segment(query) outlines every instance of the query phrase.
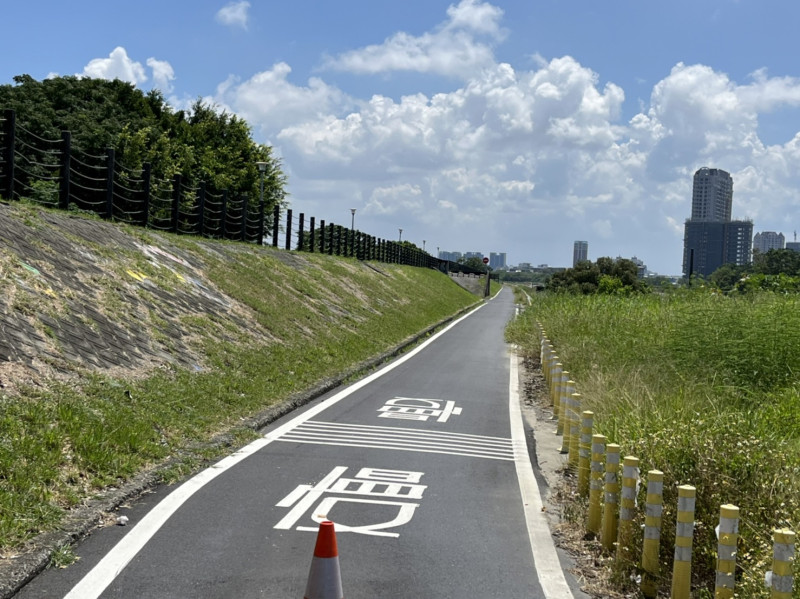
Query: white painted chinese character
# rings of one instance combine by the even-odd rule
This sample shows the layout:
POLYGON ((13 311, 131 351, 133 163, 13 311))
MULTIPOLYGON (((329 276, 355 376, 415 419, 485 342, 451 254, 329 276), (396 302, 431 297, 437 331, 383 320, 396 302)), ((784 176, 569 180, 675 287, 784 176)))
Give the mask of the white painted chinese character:
MULTIPOLYGON (((408 523, 419 504, 405 501, 394 501, 378 498, 407 499, 420 499, 427 486, 418 484, 424 474, 420 472, 366 468, 362 468, 354 478, 346 478, 342 476, 348 468, 339 466, 335 468, 316 485, 300 485, 276 505, 280 507, 293 507, 277 525, 276 529, 292 529, 302 517, 310 511, 310 518, 317 523, 330 519, 336 521, 337 531, 346 531, 375 536, 398 537, 399 533, 383 531, 408 523), (396 507, 397 515, 389 521, 366 525, 347 525, 330 517, 330 513, 336 504, 367 504, 396 507), (323 497, 324 494, 336 494, 361 497, 323 497)), ((317 531, 319 527, 297 526, 296 531, 317 531)))
POLYGON ((379 417, 422 421, 426 421, 432 417, 437 417, 437 422, 446 422, 451 415, 460 415, 463 409, 455 406, 455 401, 445 401, 443 409, 441 400, 424 399, 420 398, 397 397, 387 401, 385 405, 378 409, 379 417))

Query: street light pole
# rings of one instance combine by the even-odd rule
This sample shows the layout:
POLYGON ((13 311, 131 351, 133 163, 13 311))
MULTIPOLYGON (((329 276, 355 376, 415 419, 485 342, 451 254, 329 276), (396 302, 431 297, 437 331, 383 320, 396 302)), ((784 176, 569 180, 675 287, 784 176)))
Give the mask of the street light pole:
POLYGON ((354 230, 354 218, 356 211, 355 207, 350 209, 351 213, 351 230, 354 230))
POLYGON ((425 249, 426 240, 423 240, 423 251, 424 253, 425 249))
POLYGON ((402 235, 403 229, 401 228, 399 228, 399 242, 402 242, 402 235))

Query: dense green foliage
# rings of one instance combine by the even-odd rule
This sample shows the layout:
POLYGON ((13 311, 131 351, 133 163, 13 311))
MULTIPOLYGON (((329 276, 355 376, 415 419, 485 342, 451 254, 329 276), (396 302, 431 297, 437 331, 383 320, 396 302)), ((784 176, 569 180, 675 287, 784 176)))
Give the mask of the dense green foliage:
POLYGON ((260 175, 256 163, 260 161, 268 163, 264 181, 264 194, 267 210, 286 199, 286 180, 280 161, 269 146, 258 144, 252 140, 250 127, 244 120, 198 100, 187 110, 173 110, 157 89, 144 93, 128 82, 75 77, 59 77, 38 81, 27 75, 14 77, 15 85, 0 85, 0 110, 15 110, 17 126, 38 137, 48 140, 60 140, 62 131, 71 131, 73 151, 100 157, 109 146, 115 148, 117 163, 127 168, 137 170, 146 162, 151 163, 153 176, 164 180, 180 172, 188 186, 204 181, 216 190, 228 189, 232 194, 247 194, 254 199, 260 197, 260 175))
POLYGON ((791 250, 783 249, 777 250, 773 249, 763 254, 755 253, 753 263, 742 266, 730 264, 724 265, 711 274, 708 281, 717 288, 725 292, 746 293, 758 290, 766 290, 784 293, 790 292, 795 293, 800 291, 800 253, 791 250))
MULTIPOLYGON (((800 370, 800 298, 795 295, 761 293, 727 296, 704 289, 682 289, 672 293, 629 296, 537 294, 525 314, 509 327, 508 337, 534 359, 539 351, 535 322, 540 322, 582 396, 582 409, 595 412, 595 432, 607 435, 609 442, 621 444, 623 454, 639 457, 643 483, 649 470, 658 469, 665 474, 661 557, 664 589, 669 587, 675 528, 676 486, 689 483, 698 489, 692 570, 697 597, 713 596, 716 543, 714 532, 721 504, 738 505, 742 515, 740 551, 738 557, 737 596, 756 598, 770 595, 762 583, 771 559, 771 533, 774 528, 800 529, 800 385, 795 374, 800 370)), ((625 573, 617 579, 628 587, 636 564, 617 564, 625 573)), ((636 522, 642 524, 646 487, 644 483, 638 497, 640 508, 636 522)), ((580 516, 585 508, 583 500, 575 498, 576 506, 565 511, 580 516)), ((633 545, 641 547, 641 535, 633 545)))
POLYGON ((618 259, 614 260, 608 257, 601 257, 594 263, 587 261, 580 262, 573 267, 560 272, 554 273, 547 283, 546 289, 550 291, 563 292, 575 294, 624 294, 642 292, 647 290, 646 284, 638 278, 638 267, 633 261, 626 259, 618 259))

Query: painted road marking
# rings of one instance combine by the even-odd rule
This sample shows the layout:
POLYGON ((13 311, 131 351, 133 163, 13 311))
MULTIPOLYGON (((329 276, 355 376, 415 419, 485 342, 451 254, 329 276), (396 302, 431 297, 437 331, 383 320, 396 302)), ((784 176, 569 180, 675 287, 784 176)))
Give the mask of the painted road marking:
MULTIPOLYGON (((314 421, 307 421, 284 433, 277 441, 313 444, 371 448, 376 448, 433 453, 508 461, 514 461, 516 453, 513 439, 436 431, 425 431, 396 427, 386 427, 314 421)), ((523 434, 522 449, 526 453, 523 434)))
POLYGON ((456 407, 454 401, 447 401, 419 398, 396 397, 387 401, 385 405, 378 409, 379 417, 421 421, 425 422, 432 417, 437 417, 436 421, 442 423, 447 421, 451 415, 458 415, 462 414, 462 408, 456 407))
POLYGON ((341 476, 349 469, 338 465, 316 485, 300 485, 275 506, 292 508, 274 528, 289 530, 307 513, 317 526, 297 526, 294 530, 317 532, 321 521, 330 520, 335 521, 337 532, 353 532, 359 534, 397 538, 400 533, 384 531, 409 523, 420 504, 397 499, 421 499, 427 486, 418 484, 423 476, 423 472, 362 468, 352 479, 341 476), (334 512, 335 505, 347 503, 370 504, 384 507, 397 508, 396 516, 388 521, 369 524, 347 525, 334 512), (349 495, 349 497, 323 496, 325 494, 349 495))

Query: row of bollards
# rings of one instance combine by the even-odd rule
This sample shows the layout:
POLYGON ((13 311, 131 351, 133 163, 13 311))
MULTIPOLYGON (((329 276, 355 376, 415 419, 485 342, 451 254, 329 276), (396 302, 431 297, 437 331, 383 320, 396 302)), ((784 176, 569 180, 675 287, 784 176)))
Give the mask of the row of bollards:
MULTIPOLYGON (((539 323, 540 353, 541 367, 552 405, 557 434, 563 435, 561 453, 566 454, 569 467, 578 471, 577 491, 580 496, 588 499, 586 529, 600 539, 602 549, 623 563, 639 563, 641 567, 640 591, 648 599, 658 597, 660 576, 660 554, 664 474, 656 469, 647 472, 643 535, 640 559, 633 546, 640 478, 639 459, 629 455, 620 460, 621 447, 600 434, 593 434, 594 412, 582 410, 582 397, 576 390, 576 384, 557 356, 543 329, 539 323)), ((675 525, 675 541, 670 599, 689 599, 691 594, 691 571, 695 518, 696 488, 690 485, 680 485, 678 489, 678 501, 675 525)), ((714 599, 730 599, 734 598, 739 516, 739 507, 724 504, 720 509, 715 587, 714 599)), ((795 548, 795 533, 787 529, 773 530, 773 556, 772 569, 765 577, 773 599, 790 599, 793 591, 793 567, 795 548)))

